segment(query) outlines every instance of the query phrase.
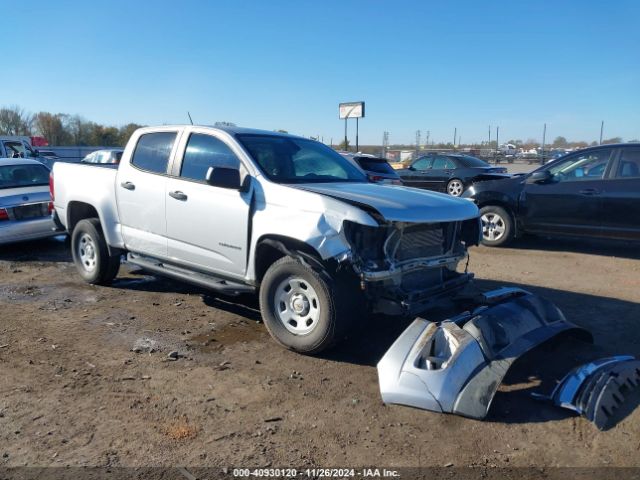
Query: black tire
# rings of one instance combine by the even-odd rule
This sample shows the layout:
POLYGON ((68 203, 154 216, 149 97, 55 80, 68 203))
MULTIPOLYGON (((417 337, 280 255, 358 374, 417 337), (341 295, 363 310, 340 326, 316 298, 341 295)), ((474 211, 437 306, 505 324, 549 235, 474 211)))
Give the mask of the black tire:
POLYGON ((491 205, 480 208, 480 214, 482 222, 482 244, 489 246, 504 246, 513 240, 515 232, 513 218, 511 214, 505 209, 498 206, 491 205))
MULTIPOLYGON (((316 354, 329 348, 346 335, 350 321, 347 305, 347 288, 339 288, 336 281, 325 272, 321 272, 289 256, 285 256, 272 264, 265 274, 260 287, 259 298, 262 317, 269 332, 276 341, 288 349, 307 354, 316 354), (297 282, 298 278, 303 281, 299 285, 305 284, 314 295, 317 306, 316 320, 311 320, 312 330, 307 333, 297 333, 290 331, 299 326, 295 320, 288 322, 280 318, 287 313, 278 313, 283 304, 291 303, 284 308, 289 308, 290 316, 294 315, 293 308, 293 300, 285 302, 277 300, 276 294, 293 295, 294 291, 289 282, 297 282), (291 293, 285 293, 288 284, 291 293)), ((299 328, 311 328, 301 322, 299 328)), ((312 318, 312 311, 307 318, 312 318)), ((310 299, 308 305, 314 302, 310 299)))
POLYGON ((463 181, 457 178, 453 178, 447 183, 446 192, 450 195, 457 197, 461 196, 465 189, 465 186, 463 181))
POLYGON ((92 284, 107 285, 111 283, 118 273, 120 265, 120 255, 110 256, 107 244, 103 235, 99 220, 95 218, 80 220, 76 225, 72 233, 71 240, 71 246, 72 256, 78 272, 85 282, 92 284))

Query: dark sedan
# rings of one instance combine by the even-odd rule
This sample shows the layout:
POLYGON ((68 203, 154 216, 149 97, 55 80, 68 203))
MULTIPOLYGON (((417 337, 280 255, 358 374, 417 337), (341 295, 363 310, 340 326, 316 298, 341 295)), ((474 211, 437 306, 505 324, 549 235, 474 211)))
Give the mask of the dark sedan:
POLYGON ((423 156, 417 159, 406 169, 396 170, 405 186, 415 187, 448 193, 454 196, 459 196, 472 184, 477 181, 508 177, 506 167, 494 167, 475 157, 459 154, 439 154, 435 153, 423 156))
POLYGON ((640 241, 640 143, 605 145, 585 149, 564 156, 528 174, 504 180, 477 183, 465 192, 463 197, 474 200, 480 209, 483 229, 483 243, 490 246, 500 246, 527 232, 554 235, 586 236, 640 241))

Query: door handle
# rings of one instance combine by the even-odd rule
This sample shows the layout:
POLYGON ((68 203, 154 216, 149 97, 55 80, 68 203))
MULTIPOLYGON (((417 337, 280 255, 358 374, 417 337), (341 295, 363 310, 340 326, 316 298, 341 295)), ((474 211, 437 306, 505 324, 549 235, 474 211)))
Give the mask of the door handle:
POLYGON ((169 196, 170 196, 175 199, 183 201, 186 201, 188 197, 187 196, 187 195, 180 191, 171 191, 173 192, 169 192, 169 196))
POLYGON ((135 185, 132 183, 128 181, 126 182, 121 182, 121 187, 122 187, 128 190, 135 190, 135 185))
POLYGON ((592 188, 589 188, 581 190, 578 192, 582 195, 587 195, 591 196, 592 195, 596 195, 600 194, 600 191, 598 189, 592 188))

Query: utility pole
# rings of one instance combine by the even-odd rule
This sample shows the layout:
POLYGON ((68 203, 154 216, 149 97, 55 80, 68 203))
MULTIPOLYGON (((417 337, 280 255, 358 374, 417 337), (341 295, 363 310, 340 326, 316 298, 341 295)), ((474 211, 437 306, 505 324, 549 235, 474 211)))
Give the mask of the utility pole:
POLYGON ((359 129, 358 122, 359 118, 357 116, 356 118, 356 152, 360 151, 359 150, 359 142, 358 135, 359 129))
POLYGON ((430 131, 428 130, 427 129, 426 140, 426 145, 428 149, 429 143, 430 131))
POLYGON ((387 153, 389 144, 389 132, 384 130, 383 134, 382 151, 382 158, 386 158, 387 153))
POLYGON ((454 132, 453 143, 453 147, 455 150, 456 143, 457 131, 457 127, 454 127, 454 132))
POLYGON ((498 152, 499 146, 499 126, 497 126, 496 129, 496 157, 498 152))
POLYGON ((422 131, 418 130, 415 132, 416 138, 416 154, 418 154, 420 149, 421 137, 421 132, 422 131))
POLYGON ((599 143, 601 146, 603 138, 603 133, 604 121, 602 121, 601 123, 600 136, 599 143))
POLYGON ((345 151, 349 151, 348 147, 347 132, 347 117, 345 117, 345 126, 344 143, 345 151))
POLYGON ((491 146, 490 147, 491 140, 491 127, 489 124, 488 133, 489 133, 488 140, 488 146, 490 150, 491 146))
POLYGON ((544 160, 545 158, 544 153, 545 149, 546 133, 546 123, 544 123, 543 132, 542 142, 542 146, 541 150, 542 150, 541 160, 541 164, 544 164, 544 160))

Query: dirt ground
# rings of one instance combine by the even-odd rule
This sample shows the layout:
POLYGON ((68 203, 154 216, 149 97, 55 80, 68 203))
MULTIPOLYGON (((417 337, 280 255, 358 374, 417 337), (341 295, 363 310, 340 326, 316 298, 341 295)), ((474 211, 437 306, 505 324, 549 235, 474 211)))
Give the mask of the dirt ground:
MULTIPOLYGON (((124 266, 113 287, 95 287, 83 283, 73 269, 65 240, 54 239, 1 248, 0 253, 0 466, 98 465, 111 466, 185 465, 192 466, 381 466, 640 466, 640 408, 633 396, 620 412, 616 425, 603 433, 585 419, 529 398, 541 381, 537 372, 569 354, 559 344, 536 351, 517 362, 497 394, 488 418, 484 422, 381 403, 375 364, 408 322, 390 318, 372 318, 367 327, 323 357, 307 357, 279 348, 265 332, 254 297, 221 298, 194 287, 155 278, 124 266), (131 351, 142 339, 153 342, 156 352, 131 351), (167 356, 172 350, 180 353, 176 361, 167 356)), ((473 248, 469 269, 475 272, 482 289, 514 284, 545 296, 557 304, 570 320, 591 330, 601 351, 640 355, 640 247, 539 239, 526 239, 507 249, 473 248)))

